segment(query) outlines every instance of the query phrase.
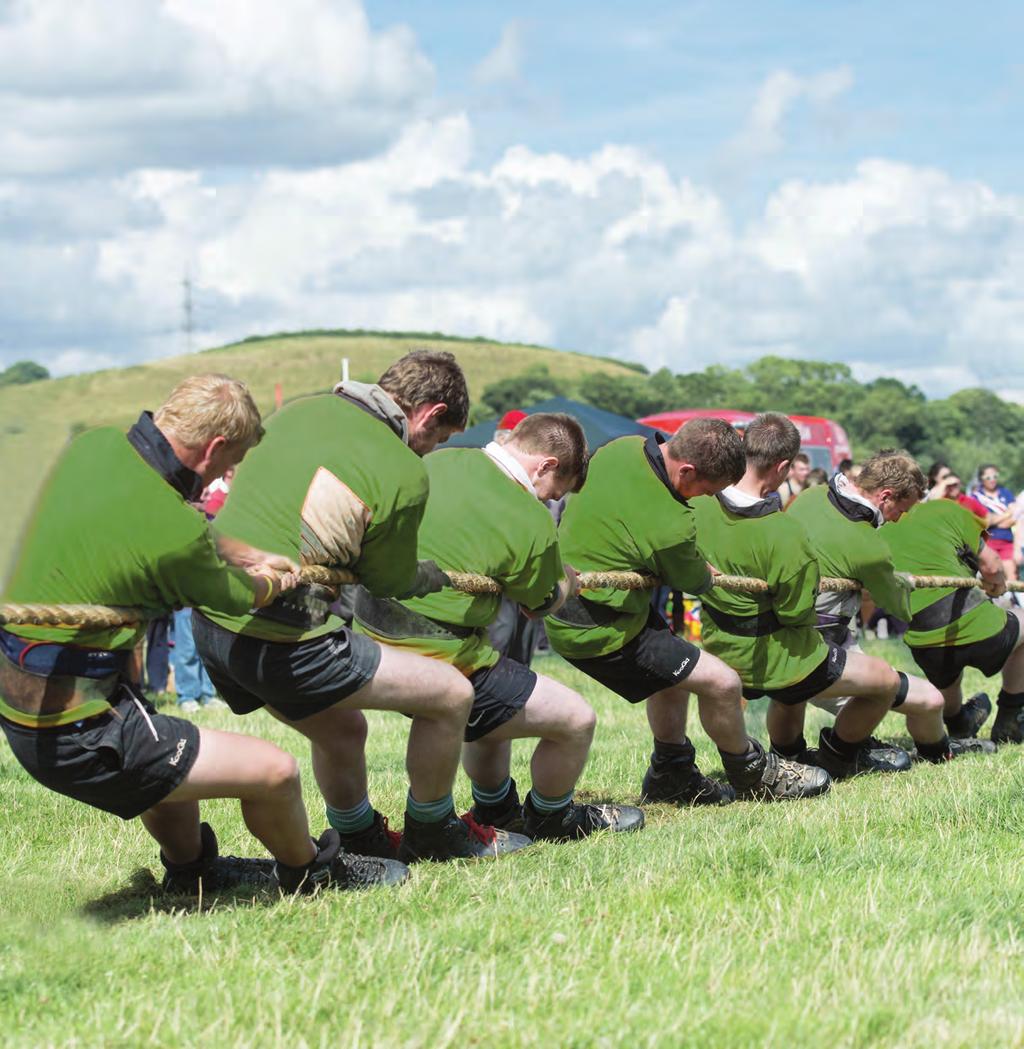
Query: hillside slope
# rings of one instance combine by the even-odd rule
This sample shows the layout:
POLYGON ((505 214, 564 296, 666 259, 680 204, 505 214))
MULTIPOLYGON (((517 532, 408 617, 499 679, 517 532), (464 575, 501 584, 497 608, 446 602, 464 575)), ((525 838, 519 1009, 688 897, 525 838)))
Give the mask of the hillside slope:
POLYGON ((339 378, 341 358, 349 358, 351 378, 372 381, 395 359, 414 347, 431 347, 453 351, 466 372, 472 398, 477 399, 488 384, 538 365, 545 365, 555 378, 570 381, 594 371, 625 375, 635 374, 618 362, 543 348, 472 340, 393 335, 299 333, 252 340, 194 354, 164 359, 143 365, 91 373, 25 385, 0 388, 0 460, 4 484, 0 517, 0 577, 5 573, 10 553, 40 484, 69 435, 86 427, 109 424, 127 427, 143 408, 153 409, 182 377, 201 371, 221 371, 247 381, 263 413, 272 411, 275 382, 281 382, 285 399, 329 388, 339 378))

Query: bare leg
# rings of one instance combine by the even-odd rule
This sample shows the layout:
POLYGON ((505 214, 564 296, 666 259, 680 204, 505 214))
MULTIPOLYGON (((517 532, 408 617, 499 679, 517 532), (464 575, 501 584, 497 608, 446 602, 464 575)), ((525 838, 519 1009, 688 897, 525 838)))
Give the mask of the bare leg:
POLYGON ((847 662, 842 676, 819 696, 826 698, 839 695, 852 697, 837 717, 834 730, 841 740, 851 743, 868 738, 891 707, 899 686, 899 678, 896 671, 882 660, 852 651, 847 653, 847 662))
POLYGON ((947 734, 943 720, 944 706, 943 695, 927 681, 919 677, 908 676, 909 688, 907 696, 902 704, 896 708, 896 712, 905 715, 909 733, 916 743, 937 743, 944 739, 947 734))
POLYGON ((691 691, 697 695, 700 719, 705 731, 722 752, 733 754, 746 754, 749 744, 741 707, 742 687, 738 674, 716 657, 703 650, 694 669, 682 684, 655 693, 647 701, 647 716, 655 739, 668 743, 682 743, 685 738, 688 696, 691 691))
POLYGON ((786 748, 795 743, 803 735, 807 703, 785 704, 773 699, 769 703, 766 718, 766 726, 770 741, 777 747, 786 748))
POLYGON ((434 801, 450 793, 458 765, 464 731, 474 692, 468 680, 448 663, 381 645, 381 662, 372 681, 333 707, 291 724, 311 740, 317 769, 317 781, 328 803, 335 807, 350 807, 366 795, 365 762, 362 752, 367 727, 359 710, 370 709, 397 711, 413 718, 407 748, 407 768, 413 797, 420 802, 434 801))
POLYGON ((143 822, 171 863, 191 863, 199 854, 199 800, 213 798, 239 798, 246 825, 276 859, 289 866, 300 866, 309 862, 315 854, 301 792, 298 769, 295 759, 269 742, 243 735, 204 728, 200 730, 200 749, 194 765, 185 781, 163 801, 142 815, 143 822))
POLYGON ((944 717, 951 718, 958 714, 961 710, 963 701, 962 688, 962 673, 953 684, 942 689, 940 691, 944 701, 944 717))
POLYGON ((510 741, 517 738, 540 737, 531 761, 532 786, 540 794, 550 797, 559 797, 573 790, 585 764, 596 724, 594 712, 581 696, 565 686, 539 674, 537 685, 524 707, 510 720, 480 740, 466 744, 463 750, 463 765, 471 780, 485 787, 497 787, 509 775, 510 741))

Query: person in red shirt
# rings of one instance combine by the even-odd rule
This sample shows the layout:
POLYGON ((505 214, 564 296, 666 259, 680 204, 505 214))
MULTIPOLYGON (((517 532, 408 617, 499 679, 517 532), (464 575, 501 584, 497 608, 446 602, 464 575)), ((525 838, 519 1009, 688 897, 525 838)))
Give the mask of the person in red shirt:
POLYGON ((963 492, 960 479, 954 475, 950 474, 944 479, 945 489, 943 497, 956 501, 975 515, 983 522, 987 521, 989 515, 987 509, 975 498, 963 492))

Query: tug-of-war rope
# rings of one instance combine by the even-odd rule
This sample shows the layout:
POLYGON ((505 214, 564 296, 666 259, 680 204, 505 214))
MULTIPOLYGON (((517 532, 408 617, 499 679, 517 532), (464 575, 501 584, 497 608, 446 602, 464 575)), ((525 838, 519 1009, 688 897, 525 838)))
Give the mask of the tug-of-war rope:
MULTIPOLYGON (((0 625, 72 626, 101 628, 131 625, 162 614, 131 607, 91 605, 2 603, 0 607, 0 625)), ((657 578, 644 573, 629 571, 585 572, 580 575, 580 586, 582 590, 605 589, 632 590, 651 589, 662 584, 657 578)), ((447 572, 454 589, 474 595, 502 594, 500 584, 488 576, 465 572, 447 572)), ((358 577, 351 571, 312 565, 303 567, 299 574, 302 581, 332 587, 357 583, 358 577)), ((758 578, 717 574, 712 586, 725 590, 748 593, 768 593, 769 583, 758 578)), ((938 576, 909 576, 915 588, 981 588, 981 582, 974 578, 938 576)), ((819 590, 830 592, 858 591, 863 589, 858 581, 846 578, 822 577, 819 590)), ((1006 584, 1009 591, 1024 592, 1024 582, 1013 581, 1006 584)))

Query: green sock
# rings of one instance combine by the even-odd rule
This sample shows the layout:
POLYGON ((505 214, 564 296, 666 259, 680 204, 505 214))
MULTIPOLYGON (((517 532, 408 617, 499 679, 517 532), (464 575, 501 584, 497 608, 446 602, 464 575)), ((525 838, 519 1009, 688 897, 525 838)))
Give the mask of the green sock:
POLYGON ((454 802, 451 794, 446 794, 441 798, 431 802, 421 803, 415 800, 410 790, 407 797, 407 814, 419 822, 438 823, 445 819, 454 809, 454 802))
POLYGON ((340 833, 345 835, 357 833, 372 826, 374 819, 374 811, 366 795, 360 802, 352 808, 338 809, 329 805, 325 805, 327 818, 329 825, 340 833))
POLYGON ((492 790, 485 789, 475 782, 471 782, 472 795, 475 802, 481 805, 488 806, 500 805, 509 795, 511 788, 511 777, 507 777, 500 785, 492 790))
POLYGON ((530 797, 533 808, 540 814, 550 814, 564 809, 571 801, 575 790, 571 790, 561 797, 550 797, 539 794, 535 789, 531 789, 530 797))

